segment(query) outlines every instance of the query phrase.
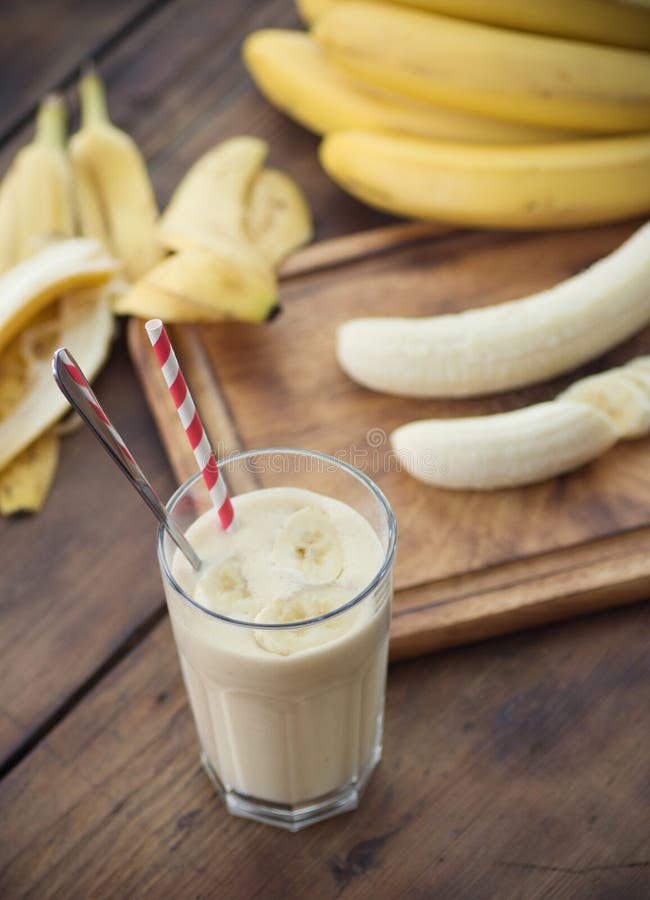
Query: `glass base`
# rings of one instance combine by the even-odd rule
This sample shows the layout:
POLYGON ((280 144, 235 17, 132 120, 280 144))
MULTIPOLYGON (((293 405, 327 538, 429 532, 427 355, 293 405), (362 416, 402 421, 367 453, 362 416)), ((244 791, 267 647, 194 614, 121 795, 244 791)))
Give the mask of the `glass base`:
POLYGON ((357 808, 362 794, 370 777, 381 757, 382 745, 377 745, 374 752, 358 778, 353 779, 334 791, 303 804, 289 805, 262 800, 225 788, 209 761, 203 750, 200 755, 202 765, 230 813, 237 816, 272 825, 294 832, 299 831, 311 825, 337 815, 357 808))

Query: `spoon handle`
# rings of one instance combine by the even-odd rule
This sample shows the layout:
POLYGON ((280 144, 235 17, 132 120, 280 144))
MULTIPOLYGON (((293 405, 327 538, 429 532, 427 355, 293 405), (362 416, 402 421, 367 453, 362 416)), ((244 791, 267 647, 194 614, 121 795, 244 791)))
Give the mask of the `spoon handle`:
POLYGON ((73 407, 100 442, 144 500, 175 543, 196 571, 200 569, 201 561, 183 534, 169 516, 161 501, 99 403, 82 371, 67 349, 61 348, 55 351, 52 362, 53 374, 57 385, 73 407))

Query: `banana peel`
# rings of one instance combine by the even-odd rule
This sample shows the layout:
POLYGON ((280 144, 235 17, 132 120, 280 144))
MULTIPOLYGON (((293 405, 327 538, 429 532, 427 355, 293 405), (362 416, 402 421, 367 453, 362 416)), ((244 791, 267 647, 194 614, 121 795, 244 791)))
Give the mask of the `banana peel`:
POLYGON ((259 253, 275 269, 292 251, 309 242, 313 234, 313 227, 310 209, 304 194, 296 182, 283 172, 272 168, 265 168, 255 178, 251 187, 249 199, 245 212, 245 224, 248 238, 259 253))
POLYGON ((244 211, 248 194, 254 178, 260 171, 268 152, 268 145, 260 139, 248 136, 239 136, 222 142, 201 157, 187 172, 177 187, 159 223, 158 231, 160 240, 167 249, 178 250, 199 246, 220 252, 229 247, 250 248, 244 222, 244 211))
POLYGON ((50 356, 54 347, 64 345, 72 352, 89 379, 95 376, 107 357, 113 336, 113 321, 108 297, 99 289, 68 294, 33 320, 29 327, 8 345, 0 355, 0 472, 38 437, 50 428, 68 409, 67 402, 52 380, 50 356))
POLYGON ((218 321, 236 319, 251 322, 259 322, 269 319, 277 310, 278 303, 276 278, 269 267, 248 267, 241 265, 236 258, 229 259, 224 256, 202 249, 187 249, 166 258, 114 302, 114 312, 144 317, 157 317, 169 322, 218 321))
POLYGON ((0 473, 0 514, 6 516, 21 512, 37 512, 42 508, 51 488, 57 468, 59 456, 59 438, 50 429, 34 441, 11 461, 0 473))
POLYGON ((112 277, 117 267, 116 263, 104 253, 100 245, 95 241, 87 239, 71 239, 54 243, 13 267, 0 277, 0 350, 25 327, 34 316, 58 297, 67 292, 104 284, 112 277))
POLYGON ((160 260, 162 253, 157 240, 158 209, 145 161, 137 145, 128 134, 111 123, 108 114, 104 87, 96 72, 91 69, 83 75, 80 85, 82 122, 80 130, 70 139, 69 148, 73 171, 81 229, 84 235, 100 240, 110 253, 122 261, 128 279, 140 277, 160 260))

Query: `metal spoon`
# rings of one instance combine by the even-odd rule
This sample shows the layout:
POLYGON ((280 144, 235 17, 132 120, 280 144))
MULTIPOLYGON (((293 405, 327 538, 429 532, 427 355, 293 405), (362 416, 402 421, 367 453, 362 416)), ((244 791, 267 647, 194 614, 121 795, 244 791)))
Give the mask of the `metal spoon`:
POLYGON ((202 562, 185 537, 169 516, 164 506, 118 433, 103 410, 83 373, 73 357, 66 348, 59 348, 53 355, 52 364, 54 378, 60 390, 142 497, 177 546, 194 569, 199 572, 202 562))

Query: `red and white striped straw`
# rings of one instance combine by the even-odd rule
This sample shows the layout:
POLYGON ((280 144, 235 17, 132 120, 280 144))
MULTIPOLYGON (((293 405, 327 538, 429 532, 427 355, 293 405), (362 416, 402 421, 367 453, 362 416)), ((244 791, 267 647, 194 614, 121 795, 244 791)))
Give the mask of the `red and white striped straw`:
POLYGON ((178 413, 180 419, 203 476, 204 481, 217 512, 223 530, 230 530, 236 525, 234 511, 224 479, 219 470, 215 454, 211 447, 173 349, 166 330, 160 319, 152 319, 146 322, 145 327, 178 413))

